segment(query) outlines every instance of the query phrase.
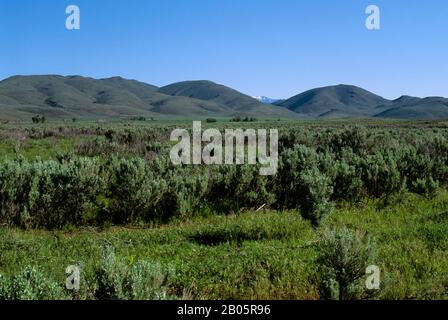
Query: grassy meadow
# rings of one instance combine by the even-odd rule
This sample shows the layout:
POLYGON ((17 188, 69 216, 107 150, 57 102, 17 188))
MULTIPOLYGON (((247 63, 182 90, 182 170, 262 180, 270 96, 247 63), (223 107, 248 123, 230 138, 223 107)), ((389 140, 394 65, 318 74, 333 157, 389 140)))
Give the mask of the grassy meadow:
POLYGON ((193 166, 173 167, 166 158, 173 143, 169 141, 170 132, 178 127, 191 129, 191 120, 92 122, 3 123, 0 127, 0 299, 448 299, 448 122, 371 121, 249 121, 234 122, 219 118, 217 122, 203 121, 203 128, 279 128, 279 170, 275 177, 262 177, 255 166, 193 166), (66 267, 76 265, 80 270, 80 290, 66 290, 66 267), (365 288, 367 265, 376 265, 381 272, 379 290, 365 288))

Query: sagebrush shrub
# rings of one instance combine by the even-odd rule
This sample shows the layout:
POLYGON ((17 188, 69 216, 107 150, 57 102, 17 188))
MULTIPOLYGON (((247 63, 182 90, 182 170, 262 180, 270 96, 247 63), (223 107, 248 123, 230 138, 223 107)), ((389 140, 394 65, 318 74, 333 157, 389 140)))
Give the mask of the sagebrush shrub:
POLYGON ((250 165, 239 165, 237 166, 220 166, 214 173, 212 183, 212 188, 208 199, 218 211, 231 212, 236 212, 243 208, 256 208, 265 205, 269 205, 273 203, 275 199, 275 195, 272 191, 272 184, 270 184, 270 178, 259 174, 259 167, 250 165))
POLYGON ((413 182, 411 190, 416 193, 422 195, 432 198, 434 197, 436 193, 439 188, 439 182, 432 179, 432 177, 427 178, 429 179, 417 179, 417 180, 413 182))
POLYGON ((104 182, 100 173, 100 167, 98 159, 92 158, 75 158, 70 160, 61 162, 52 160, 44 161, 39 160, 31 163, 21 160, 6 161, 6 165, 0 171, 0 199, 2 207, 2 212, 9 216, 14 216, 13 221, 20 226, 33 227, 58 228, 67 224, 81 225, 89 221, 89 215, 95 207, 96 199, 104 190, 104 182))
POLYGON ((376 252, 375 244, 368 237, 364 237, 361 233, 351 231, 345 227, 341 229, 325 230, 322 234, 321 240, 319 244, 319 250, 320 254, 317 262, 320 267, 322 292, 325 298, 338 299, 358 299, 367 294, 364 287, 363 277, 365 276, 366 267, 373 262, 376 252))
POLYGON ((27 266, 19 273, 11 277, 7 277, 0 275, 0 300, 44 300, 67 299, 66 295, 64 293, 63 288, 54 282, 49 280, 41 271, 36 268, 31 266, 27 266))
POLYGON ((364 186, 367 190, 368 194, 374 197, 379 198, 384 197, 388 198, 392 194, 401 192, 404 189, 406 180, 404 176, 402 176, 398 168, 396 161, 391 153, 375 153, 377 154, 367 156, 361 163, 362 177, 364 186))
POLYGON ((168 140, 172 126, 152 128, 98 126, 94 128, 30 128, 6 133, 13 136, 19 134, 29 139, 83 135, 88 136, 77 148, 77 153, 89 156, 89 158, 77 156, 71 153, 55 156, 56 160, 27 159, 0 160, 0 224, 28 228, 55 228, 106 223, 125 224, 166 221, 173 217, 187 218, 198 213, 215 212, 226 213, 239 211, 243 208, 258 208, 264 204, 283 209, 300 209, 303 215, 317 225, 328 213, 332 201, 357 201, 363 197, 381 198, 386 201, 394 194, 409 191, 432 197, 437 189, 448 184, 448 142, 446 130, 438 127, 424 128, 398 128, 394 125, 382 127, 373 124, 368 128, 361 126, 348 126, 343 122, 330 126, 316 124, 287 126, 280 131, 279 147, 280 153, 277 176, 260 176, 256 166, 174 166, 167 155, 170 147, 168 140))
POLYGON ((419 153, 415 147, 410 145, 403 145, 392 150, 391 153, 397 165, 397 168, 401 175, 406 178, 406 183, 412 187, 413 183, 420 179, 431 176, 433 171, 434 163, 430 157, 426 154, 419 153))
POLYGON ((333 191, 331 179, 323 174, 316 168, 312 168, 303 172, 299 178, 299 181, 297 187, 299 202, 299 207, 301 215, 306 219, 311 221, 312 225, 316 227, 320 225, 327 217, 331 213, 333 206, 330 201, 330 197, 333 191))
POLYGON ((207 174, 203 172, 193 172, 186 169, 178 168, 170 171, 165 177, 168 188, 164 195, 160 206, 163 208, 165 219, 175 216, 180 216, 184 217, 192 215, 198 211, 205 200, 209 187, 209 178, 207 174))
POLYGON ((313 168, 317 168, 319 164, 319 157, 316 151, 303 145, 295 145, 292 149, 288 149, 281 153, 280 155, 278 172, 275 178, 275 189, 277 197, 277 202, 280 207, 287 208, 296 208, 299 206, 300 192, 298 185, 300 178, 304 171, 309 170, 313 168))
POLYGON ((168 187, 164 179, 155 175, 144 160, 139 158, 125 159, 112 158, 110 165, 106 167, 110 174, 109 179, 108 195, 109 203, 108 208, 106 208, 107 213, 111 215, 114 223, 127 223, 136 222, 137 220, 150 221, 160 218, 161 213, 159 209, 161 202, 168 187))
POLYGON ((319 168, 328 171, 334 170, 331 166, 332 159, 331 155, 327 153, 319 154, 313 149, 302 145, 296 145, 291 149, 285 150, 281 155, 278 173, 275 182, 275 188, 278 206, 290 209, 299 209, 302 216, 312 222, 313 226, 317 226, 324 221, 327 216, 331 213, 333 206, 330 200, 333 190, 331 177, 322 172, 319 168))
POLYGON ((363 155, 367 154, 370 150, 370 148, 367 130, 363 127, 359 126, 355 126, 347 128, 342 131, 338 132, 332 134, 329 142, 329 146, 334 153, 337 153, 346 148, 350 148, 355 154, 359 155, 363 155))
POLYGON ((35 178, 32 174, 32 165, 30 164, 22 158, 23 159, 11 160, 4 160, 0 166, 0 219, 1 223, 9 226, 16 225, 23 225, 22 221, 28 218, 28 198, 34 183, 35 178))
POLYGON ((333 192, 331 196, 332 200, 345 200, 354 201, 360 198, 362 193, 363 183, 361 178, 361 174, 356 166, 348 164, 343 161, 336 161, 334 164, 333 171, 331 176, 332 180, 333 192))
POLYGON ((145 300, 159 300, 172 299, 175 297, 168 295, 168 287, 174 275, 174 269, 161 266, 160 264, 142 260, 138 261, 134 266, 129 266, 121 258, 116 256, 113 249, 109 247, 104 252, 103 256, 95 272, 97 287, 95 294, 97 299, 145 300))
POLYGON ((55 161, 35 162, 32 174, 34 175, 34 183, 29 195, 29 211, 31 224, 35 226, 50 228, 56 228, 61 227, 67 224, 82 225, 89 221, 89 215, 93 210, 96 204, 97 197, 104 192, 104 181, 100 173, 100 165, 98 159, 92 158, 76 158, 69 161, 60 163, 55 161))
POLYGON ((434 163, 433 170, 433 177, 437 180, 444 184, 448 183, 448 138, 444 136, 440 135, 436 135, 428 142, 424 145, 427 147, 427 153, 434 163))
POLYGON ((168 286, 174 275, 174 269, 164 267, 160 264, 143 260, 139 260, 131 269, 125 282, 125 292, 128 292, 129 299, 136 300, 161 300, 172 299, 175 297, 168 294, 169 289, 168 286))

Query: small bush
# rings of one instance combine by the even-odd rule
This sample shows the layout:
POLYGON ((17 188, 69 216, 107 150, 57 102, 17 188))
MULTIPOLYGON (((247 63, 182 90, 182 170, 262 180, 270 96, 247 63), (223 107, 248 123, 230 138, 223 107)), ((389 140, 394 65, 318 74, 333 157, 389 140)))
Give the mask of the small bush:
POLYGON ((64 299, 68 298, 64 295, 62 287, 47 279, 45 275, 35 267, 27 266, 17 275, 10 277, 5 277, 0 274, 0 300, 47 300, 64 299))
POLYGON ((9 226, 18 225, 23 226, 23 220, 26 220, 28 216, 28 198, 34 183, 34 178, 32 174, 32 165, 23 159, 18 159, 16 160, 5 160, 0 167, 0 219, 1 223, 9 226))
POLYGON ((297 208, 299 204, 301 190, 299 188, 300 178, 303 172, 319 166, 319 157, 316 151, 304 145, 294 145, 293 149, 287 149, 281 153, 279 166, 277 174, 275 178, 275 190, 277 197, 277 204, 279 207, 291 209, 297 208))
POLYGON ((430 198, 434 198, 438 189, 439 189, 439 182, 432 179, 432 177, 427 178, 429 179, 418 179, 414 182, 413 182, 411 190, 416 193, 422 195, 426 196, 430 198))
POLYGON ((146 151, 149 152, 159 153, 160 152, 162 148, 162 144, 158 142, 154 142, 146 145, 146 151))
POLYGON ((37 115, 32 117, 32 122, 37 124, 38 123, 45 123, 46 119, 45 117, 40 115, 37 115))
POLYGON ((203 172, 193 172, 186 169, 178 168, 169 171, 165 178, 168 188, 164 195, 161 203, 161 207, 164 213, 164 221, 173 216, 182 217, 192 216, 195 212, 200 210, 203 203, 204 203, 209 187, 209 178, 207 174, 203 172))
MULTIPOLYGON (((110 172, 109 185, 109 192, 108 197, 109 201, 109 205, 106 211, 112 216, 112 220, 116 223, 130 223, 138 220, 153 221, 160 218, 161 213, 159 207, 163 198, 164 194, 167 190, 167 184, 162 178, 155 176, 148 166, 145 161, 139 158, 127 159, 119 159, 113 158, 107 170, 110 172)), ((109 218, 105 217, 106 221, 109 218)))
POLYGON ((367 266, 372 263, 375 256, 376 250, 374 245, 369 238, 365 238, 358 232, 353 232, 348 229, 344 228, 337 230, 326 230, 323 232, 321 242, 319 246, 320 254, 317 262, 321 267, 321 284, 324 297, 334 299, 358 299, 367 294, 364 288, 363 278, 367 266))
POLYGON ((270 206, 275 200, 275 196, 270 185, 268 177, 259 175, 259 166, 247 165, 240 165, 236 166, 222 166, 218 168, 214 175, 212 189, 209 196, 209 201, 219 212, 237 212, 243 208, 257 208, 263 205, 270 206))
POLYGON ((405 177, 400 172, 395 158, 392 153, 387 152, 385 153, 375 153, 377 154, 367 156, 360 165, 361 167, 362 177, 364 186, 367 190, 368 194, 377 198, 385 197, 386 199, 393 194, 401 192, 405 188, 406 182, 405 177))
POLYGON ((59 228, 67 224, 83 225, 93 219, 90 215, 93 211, 96 205, 97 197, 104 192, 104 182, 100 173, 100 167, 98 159, 90 158, 75 158, 75 159, 60 163, 55 161, 36 162, 32 165, 32 169, 29 173, 33 177, 28 200, 29 225, 38 227, 59 228))
POLYGON ((67 224, 81 225, 92 221, 90 215, 95 207, 97 196, 103 192, 104 182, 100 173, 100 168, 98 160, 93 158, 75 158, 60 162, 51 160, 47 161, 38 161, 31 163, 21 159, 4 162, 4 166, 0 166, 0 201, 2 214, 1 219, 6 219, 6 223, 29 227, 59 228, 67 224))
POLYGON ((319 226, 327 217, 331 213, 333 206, 330 201, 330 197, 333 189, 331 185, 331 179, 324 175, 317 169, 313 168, 304 172, 301 176, 298 188, 299 204, 300 212, 305 219, 310 220, 314 227, 319 226))
POLYGON ((163 300, 175 298, 168 294, 168 286, 174 274, 173 270, 169 268, 165 268, 159 264, 141 260, 131 267, 127 265, 123 260, 116 256, 112 248, 107 248, 95 273, 97 284, 97 289, 95 293, 96 298, 101 299, 144 300, 163 300))
POLYGON ((354 153, 358 155, 362 155, 366 154, 369 150, 369 143, 367 135, 367 131, 364 127, 357 126, 345 129, 341 132, 336 133, 331 136, 329 144, 331 149, 336 153, 346 148, 350 148, 354 153))
POLYGON ((333 188, 332 199, 336 201, 339 200, 344 200, 355 201, 359 199, 362 195, 362 191, 363 183, 357 168, 353 165, 350 165, 343 161, 337 161, 334 165, 333 169, 332 184, 333 188))

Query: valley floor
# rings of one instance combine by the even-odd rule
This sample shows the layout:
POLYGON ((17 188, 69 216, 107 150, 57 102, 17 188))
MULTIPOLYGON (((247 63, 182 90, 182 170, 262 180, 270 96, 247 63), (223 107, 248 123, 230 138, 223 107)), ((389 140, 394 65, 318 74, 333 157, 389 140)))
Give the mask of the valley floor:
MULTIPOLYGON (((171 297, 196 299, 323 299, 321 284, 322 276, 318 260, 320 255, 321 237, 328 230, 346 228, 363 233, 372 239, 377 249, 373 263, 381 270, 381 290, 372 298, 387 299, 448 299, 448 192, 440 191, 435 199, 427 199, 421 196, 406 194, 393 200, 394 205, 385 206, 380 202, 370 201, 336 209, 323 226, 315 229, 295 211, 279 212, 274 211, 244 212, 237 215, 202 217, 186 222, 176 222, 166 225, 149 228, 109 228, 104 230, 86 229, 63 231, 26 231, 15 229, 0 229, 0 292, 7 296, 8 285, 15 281, 15 294, 23 290, 21 298, 95 299, 101 290, 106 297, 115 297, 111 292, 115 290, 117 298, 167 298, 171 297), (165 295, 154 295, 150 293, 131 294, 121 293, 114 286, 120 287, 119 273, 138 264, 142 260, 152 262, 170 270, 170 276, 161 280, 160 285, 166 288, 165 295), (73 294, 65 290, 66 268, 70 265, 78 265, 81 269, 80 290, 73 294), (36 277, 49 283, 56 296, 48 295, 44 292, 30 293, 26 289, 36 277), (105 260, 104 255, 112 250, 114 254, 105 260), (104 274, 108 272, 117 272, 117 276, 104 274), (104 283, 111 285, 105 290, 104 283)), ((134 269, 143 281, 153 281, 134 269)), ((39 287, 45 291, 48 287, 39 287)))

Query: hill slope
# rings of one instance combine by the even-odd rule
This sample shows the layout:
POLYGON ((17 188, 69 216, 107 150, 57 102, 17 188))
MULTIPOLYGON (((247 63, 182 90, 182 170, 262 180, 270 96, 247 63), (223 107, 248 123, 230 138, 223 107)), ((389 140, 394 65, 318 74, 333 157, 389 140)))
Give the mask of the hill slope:
MULTIPOLYGON (((45 76, 16 76, 0 81, 0 116, 7 119, 27 119, 36 114, 41 114, 51 118, 60 118, 75 117, 91 119, 137 116, 151 116, 164 115, 188 117, 203 116, 231 116, 236 114, 257 116, 266 115, 281 117, 285 115, 290 116, 294 113, 286 113, 282 108, 270 106, 262 106, 259 111, 257 103, 251 104, 249 100, 241 97, 233 101, 229 99, 211 99, 205 94, 194 96, 175 95, 166 94, 155 86, 133 80, 129 80, 118 77, 103 79, 97 79, 75 76, 43 75, 45 76)), ((212 89, 210 94, 214 94, 212 89)))
POLYGON ((367 117, 402 119, 448 119, 448 99, 440 97, 422 98, 403 96, 395 100, 388 100, 356 86, 340 85, 312 89, 285 100, 281 100, 271 105, 262 103, 256 99, 228 87, 209 81, 188 81, 176 83, 161 88, 141 82, 117 77, 102 79, 96 79, 78 76, 40 75, 42 76, 16 76, 0 81, 0 120, 30 120, 32 116, 39 114, 51 118, 67 118, 96 119, 125 118, 137 116, 152 117, 180 117, 185 118, 250 116, 262 118, 311 119, 367 117))
POLYGON ((324 118, 374 117, 379 118, 402 119, 448 119, 448 99, 440 97, 434 97, 422 98, 407 96, 403 96, 395 100, 389 100, 358 87, 349 85, 338 85, 312 89, 288 99, 277 102, 275 104, 293 111, 300 115, 315 119, 324 118))
POLYGON ((379 111, 374 108, 381 105, 387 108, 389 101, 379 96, 358 87, 347 85, 339 85, 313 89, 302 93, 286 100, 280 102, 276 104, 298 113, 310 116, 314 118, 331 117, 349 117, 356 116, 361 117, 372 116, 379 111))
POLYGON ((232 110, 231 115, 246 115, 284 117, 298 117, 294 113, 272 105, 262 103, 256 99, 228 87, 214 83, 214 82, 202 80, 203 81, 187 81, 175 83, 161 88, 160 87, 159 92, 172 96, 180 96, 198 99, 221 104, 226 106, 232 110))
POLYGON ((428 120, 443 119, 448 119, 448 98, 436 97, 419 98, 404 96, 393 101, 390 107, 386 110, 377 114, 376 117, 381 118, 408 119, 424 119, 428 120))

